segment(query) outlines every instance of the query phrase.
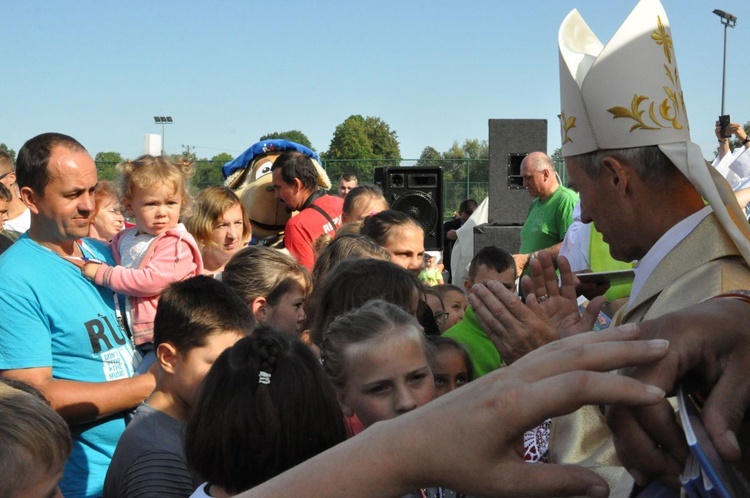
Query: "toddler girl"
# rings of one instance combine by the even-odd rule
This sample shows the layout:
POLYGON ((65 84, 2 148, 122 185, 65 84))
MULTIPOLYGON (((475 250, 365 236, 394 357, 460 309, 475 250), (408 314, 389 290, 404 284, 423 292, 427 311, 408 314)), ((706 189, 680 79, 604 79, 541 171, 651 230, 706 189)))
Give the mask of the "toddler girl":
POLYGON ((445 284, 442 277, 443 265, 436 263, 437 259, 434 255, 425 252, 423 256, 424 262, 424 267, 418 275, 419 280, 427 286, 435 286, 445 284))
POLYGON ((110 246, 117 266, 112 267, 100 261, 86 259, 82 268, 83 274, 98 285, 107 287, 126 296, 125 315, 135 344, 144 356, 139 371, 146 371, 155 360, 153 341, 154 319, 160 292, 171 283, 202 274, 203 266, 199 249, 194 239, 179 221, 180 216, 189 202, 188 181, 192 172, 192 165, 175 162, 165 156, 144 155, 133 161, 126 161, 117 165, 121 175, 121 191, 122 203, 128 213, 134 218, 135 226, 118 232, 113 238, 110 246))

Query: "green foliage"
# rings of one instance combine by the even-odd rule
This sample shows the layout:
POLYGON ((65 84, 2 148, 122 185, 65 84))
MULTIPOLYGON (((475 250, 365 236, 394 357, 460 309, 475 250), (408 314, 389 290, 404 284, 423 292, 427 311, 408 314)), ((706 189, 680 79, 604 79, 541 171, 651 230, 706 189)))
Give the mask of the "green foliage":
POLYGON ((274 139, 284 139, 293 142, 297 143, 306 147, 314 150, 310 141, 308 137, 302 132, 298 130, 291 130, 286 132, 275 132, 264 135, 260 137, 259 141, 274 139))
POLYGON ((489 147, 487 141, 474 139, 467 139, 460 145, 456 140, 447 151, 440 153, 432 146, 424 147, 416 166, 441 166, 443 170, 444 190, 444 215, 447 219, 453 211, 458 209, 459 204, 465 199, 472 198, 480 202, 487 196, 489 180, 489 147))
POLYGON ((559 164, 564 164, 564 156, 563 158, 561 147, 558 147, 553 153, 550 157, 552 159, 556 166, 561 165, 559 164))
POLYGON ((16 154, 15 150, 11 149, 9 149, 7 145, 4 143, 0 143, 0 151, 7 153, 11 158, 11 159, 15 164, 16 154))
POLYGON ((443 156, 434 148, 430 146, 426 146, 423 150, 415 166, 442 166, 443 156))
POLYGON ((221 153, 212 157, 209 161, 220 164, 220 167, 227 163, 228 162, 234 159, 234 158, 231 154, 225 153, 221 153))
POLYGON ((434 147, 425 147, 417 164, 438 163, 438 158, 443 160, 439 162, 443 168, 444 180, 448 182, 489 182, 489 176, 488 162, 489 158, 489 148, 486 140, 466 139, 463 144, 459 145, 458 141, 454 141, 450 149, 439 155, 434 147))
POLYGON ((117 152, 110 151, 108 152, 99 152, 96 154, 94 159, 97 166, 98 180, 104 180, 115 181, 118 177, 118 173, 116 167, 119 163, 123 161, 121 154, 117 152))
POLYGON ((342 173, 350 171, 354 172, 364 181, 371 181, 375 167, 386 165, 398 165, 401 158, 397 133, 390 129, 389 125, 379 118, 375 117, 364 117, 360 115, 352 115, 336 128, 328 150, 323 156, 326 162, 326 168, 331 179, 338 178, 342 173))
POLYGON ((326 159, 371 159, 373 155, 372 147, 369 140, 364 118, 359 115, 348 117, 342 124, 336 127, 329 149, 325 154, 326 159))
POLYGON ((193 186, 198 191, 210 186, 218 186, 223 185, 223 179, 221 171, 222 166, 234 158, 231 154, 225 153, 220 153, 209 159, 198 159, 195 163, 195 172, 192 181, 193 186))
POLYGON ((199 159, 194 163, 195 171, 192 180, 192 184, 196 190, 201 190, 210 186, 219 186, 223 184, 223 179, 221 171, 221 168, 226 161, 220 162, 204 159, 199 159))

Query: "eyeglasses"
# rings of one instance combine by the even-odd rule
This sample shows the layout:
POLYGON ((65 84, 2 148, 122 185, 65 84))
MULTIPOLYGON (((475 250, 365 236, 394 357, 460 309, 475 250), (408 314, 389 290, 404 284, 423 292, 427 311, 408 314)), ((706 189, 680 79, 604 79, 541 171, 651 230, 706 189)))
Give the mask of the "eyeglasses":
POLYGON ((447 312, 439 312, 434 314, 434 318, 439 322, 447 320, 449 313, 447 312))
POLYGON ((1 180, 10 174, 14 172, 12 171, 13 170, 9 171, 1 175, 0 176, 0 180, 1 180))

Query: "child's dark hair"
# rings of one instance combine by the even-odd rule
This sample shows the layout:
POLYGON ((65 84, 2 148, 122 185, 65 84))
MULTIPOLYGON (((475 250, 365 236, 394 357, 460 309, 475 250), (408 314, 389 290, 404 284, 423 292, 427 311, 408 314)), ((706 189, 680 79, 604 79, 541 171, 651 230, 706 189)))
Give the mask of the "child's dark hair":
POLYGON ((414 292, 420 290, 420 284, 415 275, 395 264, 388 261, 369 259, 351 258, 340 262, 326 278, 321 287, 315 290, 315 306, 310 324, 312 342, 319 345, 323 339, 324 334, 329 325, 338 315, 357 307, 372 299, 382 299, 396 305, 409 312, 414 300, 414 292))
POLYGON ((323 281, 325 276, 340 262, 345 259, 353 257, 368 258, 372 258, 390 261, 390 255, 382 246, 377 244, 370 238, 363 235, 347 234, 342 235, 338 234, 335 238, 317 257, 312 273, 312 280, 314 285, 320 285, 323 281))
POLYGON ((431 354, 429 360, 431 364, 435 355, 443 351, 454 349, 460 353, 467 368, 468 380, 471 381, 475 379, 474 366, 470 355, 465 346, 454 339, 448 337, 438 336, 427 336, 427 341, 432 347, 430 351, 431 354))
POLYGON ((489 269, 501 273, 511 268, 515 268, 515 262, 511 254, 507 251, 499 247, 493 246, 488 246, 479 250, 474 256, 471 261, 467 277, 470 283, 474 283, 478 270, 479 266, 484 265, 489 269))
POLYGON ((204 479, 232 494, 251 488, 345 440, 346 431, 337 397, 320 364, 310 349, 300 341, 261 325, 250 337, 243 338, 220 355, 206 377, 186 427, 185 445, 188 464, 204 479))
POLYGON ((439 295, 442 301, 445 302, 446 293, 451 292, 457 292, 462 294, 466 294, 465 293, 464 289, 453 284, 439 284, 441 285, 432 286, 431 289, 435 290, 439 295))
POLYGON ((360 233, 368 236, 380 245, 385 246, 390 238, 393 236, 395 231, 405 226, 412 226, 424 230, 417 220, 403 212, 394 210, 387 210, 372 215, 364 219, 360 233))
POLYGON ((359 214, 376 200, 381 200, 387 205, 382 189, 378 186, 374 185, 359 185, 351 190, 345 198, 342 211, 344 218, 350 221, 355 221, 359 216, 355 217, 354 214, 359 214))
POLYGON ((254 331, 255 321, 252 312, 245 303, 234 291, 213 278, 206 276, 198 276, 169 285, 161 295, 157 308, 154 326, 154 342, 156 347, 165 342, 169 342, 182 352, 198 347, 207 345, 208 337, 217 332, 236 332, 247 335, 254 331))

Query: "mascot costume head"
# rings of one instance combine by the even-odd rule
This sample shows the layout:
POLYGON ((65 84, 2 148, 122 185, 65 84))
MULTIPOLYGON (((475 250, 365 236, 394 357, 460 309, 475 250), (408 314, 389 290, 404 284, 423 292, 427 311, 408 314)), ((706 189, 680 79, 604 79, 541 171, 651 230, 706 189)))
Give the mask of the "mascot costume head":
POLYGON ((235 159, 221 167, 225 185, 233 189, 244 205, 252 224, 254 238, 263 239, 263 245, 274 245, 278 242, 288 220, 293 214, 288 213, 283 205, 276 200, 272 184, 271 168, 276 159, 285 151, 296 151, 304 154, 311 158, 318 172, 318 185, 327 191, 331 186, 330 179, 321 166, 318 154, 306 147, 290 141, 275 139, 256 143, 235 159))

